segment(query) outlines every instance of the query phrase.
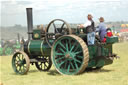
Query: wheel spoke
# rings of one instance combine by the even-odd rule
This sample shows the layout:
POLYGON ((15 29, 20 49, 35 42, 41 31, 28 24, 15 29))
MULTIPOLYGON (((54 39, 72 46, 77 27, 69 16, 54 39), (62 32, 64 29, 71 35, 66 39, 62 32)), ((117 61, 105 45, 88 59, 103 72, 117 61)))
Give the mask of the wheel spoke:
POLYGON ((17 62, 19 61, 15 58, 14 61, 17 62))
POLYGON ((74 67, 71 61, 70 62, 71 66, 74 70, 74 67))
POLYGON ((77 51, 79 52, 75 52, 75 54, 78 54, 83 52, 81 51, 77 51))
POLYGON ((43 66, 45 70, 45 63, 43 66))
POLYGON ((60 29, 62 29, 58 32, 62 33, 64 28, 65 22, 63 22, 63 23, 60 29))
POLYGON ((22 61, 24 59, 22 54, 22 61))
POLYGON ((15 65, 16 67, 17 70, 19 66, 19 65, 15 65))
POLYGON ((70 68, 70 63, 68 66, 67 72, 69 72, 70 68))
POLYGON ((65 52, 62 48, 59 48, 64 54, 65 52))
POLYGON ((45 61, 49 64, 49 60, 45 61))
POLYGON ((71 50, 71 40, 72 39, 68 38, 69 42, 69 47, 71 50))
POLYGON ((15 62, 15 66, 18 66, 18 62, 15 62))
POLYGON ((59 33, 54 22, 53 21, 53 25, 55 29, 55 34, 56 32, 59 33))
POLYGON ((46 57, 46 62, 49 63, 49 61, 46 57))
POLYGON ((25 72, 23 70, 23 66, 21 66, 21 72, 25 72))
POLYGON ((78 65, 77 65, 76 61, 74 61, 76 68, 77 69, 78 69, 78 65))
MULTIPOLYGON (((64 22, 61 27, 61 28, 62 29, 64 28, 62 27, 66 24, 64 22)), ((61 32, 62 32, 62 30, 61 29, 61 32)))
POLYGON ((71 53, 77 43, 76 41, 72 46, 72 49, 71 47, 70 51, 71 53))
POLYGON ((75 48, 74 52, 76 52, 80 46, 79 45, 75 48))
POLYGON ((38 62, 40 69, 41 67, 42 69, 42 62, 38 62), (39 63, 40 63, 41 64, 39 64, 39 63))
POLYGON ((44 63, 45 64, 43 65, 45 70, 47 67, 46 63, 44 61, 44 63))
POLYGON ((65 61, 65 64, 64 69, 66 69, 67 63, 67 61, 65 61))
POLYGON ((78 58, 82 58, 83 60, 83 56, 78 56, 78 58))
POLYGON ((46 63, 44 61, 44 66, 47 67, 46 63))
POLYGON ((81 61, 77 60, 76 58, 72 58, 75 59, 73 60, 80 63, 81 65, 81 61))
POLYGON ((19 60, 20 61, 21 61, 20 56, 20 54, 18 55, 17 56, 19 60))
POLYGON ((24 67, 23 65, 23 71, 27 70, 26 69, 25 65, 24 67))
POLYGON ((64 59, 64 57, 60 57, 55 60, 58 61, 62 59, 64 59))
POLYGON ((21 66, 19 66, 19 71, 21 71, 21 66))
POLYGON ((55 55, 65 55, 61 53, 57 53, 56 51, 55 55))
POLYGON ((66 49, 64 45, 60 42, 59 45, 65 49, 66 49))
POLYGON ((68 60, 66 60, 62 61, 59 65, 58 63, 59 67, 67 61, 68 60))
POLYGON ((66 43, 66 50, 69 51, 68 44, 67 40, 66 43))

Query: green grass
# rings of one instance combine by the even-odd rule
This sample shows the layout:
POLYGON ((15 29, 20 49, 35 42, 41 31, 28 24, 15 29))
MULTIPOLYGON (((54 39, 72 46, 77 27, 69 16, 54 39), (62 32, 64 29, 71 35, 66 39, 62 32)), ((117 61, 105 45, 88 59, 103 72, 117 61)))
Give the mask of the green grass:
POLYGON ((1 67, 0 75, 1 77, 0 82, 4 83, 2 84, 5 85, 128 85, 128 42, 124 42, 126 43, 120 43, 114 44, 114 53, 116 53, 122 58, 115 60, 117 59, 115 59, 113 64, 104 67, 100 70, 96 70, 88 72, 86 72, 80 75, 68 76, 61 75, 56 71, 54 67, 53 67, 47 72, 41 72, 36 69, 35 66, 33 66, 31 65, 30 69, 27 75, 16 75, 13 71, 11 65, 11 56, 0 56, 0 69, 1 67))

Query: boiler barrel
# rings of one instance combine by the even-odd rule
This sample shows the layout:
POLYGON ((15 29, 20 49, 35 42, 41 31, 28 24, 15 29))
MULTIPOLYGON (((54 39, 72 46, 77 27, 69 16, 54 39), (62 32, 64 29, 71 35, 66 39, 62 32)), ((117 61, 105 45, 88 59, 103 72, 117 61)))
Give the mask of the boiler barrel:
POLYGON ((41 55, 50 56, 51 54, 51 49, 47 43, 45 41, 41 40, 30 40, 27 45, 24 49, 26 51, 28 51, 26 52, 30 55, 41 55))

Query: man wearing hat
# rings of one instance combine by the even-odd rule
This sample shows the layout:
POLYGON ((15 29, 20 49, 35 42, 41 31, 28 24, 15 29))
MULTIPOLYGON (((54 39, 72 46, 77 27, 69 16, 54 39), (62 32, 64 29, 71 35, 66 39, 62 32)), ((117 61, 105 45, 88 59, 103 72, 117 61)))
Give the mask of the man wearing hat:
POLYGON ((91 19, 93 18, 91 14, 88 14, 86 23, 79 25, 79 28, 85 28, 85 33, 87 33, 87 39, 88 45, 93 45, 95 40, 95 30, 94 21, 91 19))
POLYGON ((99 18, 100 23, 98 27, 100 39, 103 43, 104 42, 106 41, 105 36, 107 32, 106 30, 106 26, 104 22, 104 18, 102 17, 99 18))

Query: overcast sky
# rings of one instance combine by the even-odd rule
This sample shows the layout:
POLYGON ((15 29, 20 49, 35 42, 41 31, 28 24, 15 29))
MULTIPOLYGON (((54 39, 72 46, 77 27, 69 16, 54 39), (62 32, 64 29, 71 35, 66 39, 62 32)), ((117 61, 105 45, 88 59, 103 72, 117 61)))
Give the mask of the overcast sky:
POLYGON ((98 22, 98 18, 101 16, 105 18, 105 21, 128 21, 128 0, 1 0, 0 4, 0 8, 1 26, 12 26, 16 24, 20 24, 24 26, 28 25, 27 24, 26 17, 26 8, 28 7, 32 7, 33 9, 33 23, 34 25, 41 24, 47 24, 52 20, 58 18, 63 19, 69 23, 83 23, 86 21, 86 17, 88 13, 91 13, 93 15, 95 23, 96 22, 98 22))

